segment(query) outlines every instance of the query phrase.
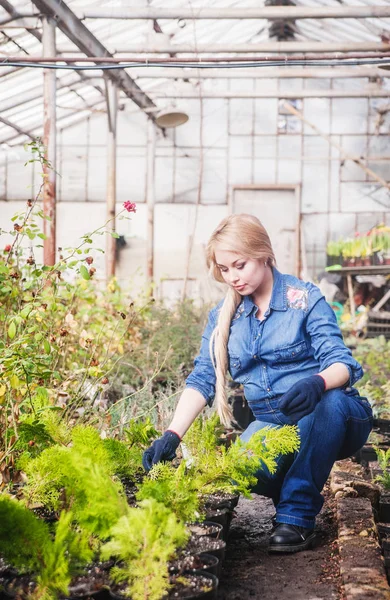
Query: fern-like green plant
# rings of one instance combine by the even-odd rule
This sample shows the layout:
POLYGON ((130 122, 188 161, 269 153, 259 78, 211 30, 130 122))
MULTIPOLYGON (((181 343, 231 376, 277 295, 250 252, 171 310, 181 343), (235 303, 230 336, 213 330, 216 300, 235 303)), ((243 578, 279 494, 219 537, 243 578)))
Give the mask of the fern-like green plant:
POLYGON ((300 447, 297 426, 285 426, 280 428, 265 428, 256 432, 246 444, 239 439, 227 449, 223 446, 218 447, 212 452, 203 452, 201 448, 192 456, 189 475, 194 481, 197 488, 206 494, 222 491, 228 493, 242 493, 245 497, 250 497, 250 489, 257 483, 256 473, 265 465, 272 474, 276 471, 277 465, 276 460, 278 456, 296 451, 300 447))
POLYGON ((220 437, 223 432, 223 427, 220 422, 217 411, 208 416, 199 416, 193 423, 184 437, 183 442, 191 455, 195 455, 200 451, 206 453, 213 452, 218 446, 220 437))
POLYGON ((62 513, 55 529, 53 536, 46 523, 39 519, 19 502, 4 493, 0 495, 0 541, 1 555, 13 566, 21 572, 34 572, 36 579, 37 585, 33 595, 34 600, 56 600, 59 593, 66 595, 72 577, 82 565, 86 564, 92 559, 93 554, 85 534, 72 528, 73 513, 62 513))
POLYGON ((199 495, 198 491, 195 487, 195 482, 187 475, 185 462, 183 461, 176 470, 170 463, 157 463, 151 470, 140 486, 136 496, 137 502, 151 498, 157 501, 174 512, 179 519, 184 522, 191 522, 200 518, 199 499, 199 495))
POLYGON ((386 451, 377 447, 374 447, 376 452, 379 465, 383 473, 375 477, 375 480, 382 484, 385 489, 390 490, 390 448, 386 450, 386 451))
POLYGON ((168 562, 174 555, 177 549, 187 542, 188 536, 185 527, 168 508, 152 499, 141 501, 139 508, 128 508, 127 514, 123 516, 111 530, 110 540, 102 548, 101 555, 103 559, 115 557, 121 561, 122 565, 112 568, 111 575, 113 581, 119 584, 126 584, 126 594, 133 600, 160 600, 169 588, 168 567, 168 562))

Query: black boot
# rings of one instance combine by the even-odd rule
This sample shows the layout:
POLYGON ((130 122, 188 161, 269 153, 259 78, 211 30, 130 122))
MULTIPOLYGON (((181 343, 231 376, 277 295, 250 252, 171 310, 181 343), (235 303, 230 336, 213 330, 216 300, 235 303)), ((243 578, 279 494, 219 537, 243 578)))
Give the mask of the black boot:
POLYGON ((314 529, 309 529, 294 525, 283 523, 276 523, 269 540, 269 552, 287 552, 292 553, 311 548, 313 546, 315 539, 315 534, 314 529))

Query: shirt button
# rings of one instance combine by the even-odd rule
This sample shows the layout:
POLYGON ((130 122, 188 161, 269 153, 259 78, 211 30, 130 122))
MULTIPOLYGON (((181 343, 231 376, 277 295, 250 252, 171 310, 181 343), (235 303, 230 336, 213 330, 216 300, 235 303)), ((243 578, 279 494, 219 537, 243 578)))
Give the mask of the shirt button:
POLYGON ((267 388, 268 393, 270 390, 270 388, 267 388))
POLYGON ((253 358, 256 359, 257 357, 257 355, 254 355, 253 358))
POLYGON ((266 366, 264 364, 263 369, 266 369, 266 366))

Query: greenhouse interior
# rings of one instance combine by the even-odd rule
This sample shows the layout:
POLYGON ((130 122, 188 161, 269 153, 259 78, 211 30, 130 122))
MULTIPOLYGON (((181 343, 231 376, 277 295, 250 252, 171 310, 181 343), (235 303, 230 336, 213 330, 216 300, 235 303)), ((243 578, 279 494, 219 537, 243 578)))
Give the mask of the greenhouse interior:
POLYGON ((143 600, 212 598, 222 600, 390 600, 390 0, 103 0, 0 0, 0 598, 18 600, 143 600))

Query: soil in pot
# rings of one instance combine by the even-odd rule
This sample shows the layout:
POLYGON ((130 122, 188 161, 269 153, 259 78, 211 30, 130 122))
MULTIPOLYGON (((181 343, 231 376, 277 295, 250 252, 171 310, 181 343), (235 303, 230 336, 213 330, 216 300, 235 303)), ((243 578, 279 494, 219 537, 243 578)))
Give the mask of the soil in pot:
POLYGON ((199 571, 192 573, 188 573, 184 575, 171 577, 171 582, 174 586, 169 592, 167 598, 168 600, 183 599, 189 600, 199 598, 203 600, 216 598, 218 583, 218 578, 210 573, 205 574, 199 571))
POLYGON ((216 556, 204 553, 206 554, 196 555, 198 554, 184 556, 171 562, 169 566, 169 572, 173 574, 178 574, 186 572, 197 571, 207 572, 217 576, 219 572, 219 560, 216 556))
POLYGON ((219 559, 218 572, 219 575, 225 555, 226 547, 226 542, 220 539, 211 538, 206 536, 202 536, 204 537, 191 538, 187 546, 183 551, 180 556, 185 556, 191 554, 210 554, 217 557, 219 559))
POLYGON ((18 574, 9 578, 4 577, 3 596, 6 598, 11 598, 19 600, 26 599, 30 597, 34 591, 36 587, 36 582, 31 574, 26 574, 22 575, 18 574))
POLYGON ((210 521, 206 520, 208 521, 190 523, 187 526, 190 531, 192 535, 203 536, 208 536, 213 538, 217 538, 221 537, 223 528, 222 525, 216 522, 210 521))
POLYGON ((32 511, 35 515, 36 516, 41 519, 48 523, 50 523, 55 522, 59 520, 59 514, 54 511, 49 510, 43 506, 33 508, 32 511))
POLYGON ((202 497, 202 502, 204 505, 206 510, 211 510, 229 508, 227 509, 233 510, 237 506, 240 495, 238 494, 230 494, 221 492, 207 495, 202 497))
POLYGON ((135 496, 138 489, 136 484, 134 481, 127 477, 122 477, 120 480, 123 486, 127 501, 130 506, 135 506, 136 504, 136 500, 135 496))
POLYGON ((218 509, 211 511, 206 512, 206 519, 211 522, 214 522, 221 525, 223 529, 222 530, 222 537, 225 541, 228 535, 231 523, 232 517, 232 510, 226 508, 218 509))
POLYGON ((68 589, 69 595, 65 598, 78 600, 91 598, 94 599, 102 599, 106 596, 108 596, 108 570, 112 564, 111 560, 110 562, 93 565, 84 570, 81 574, 72 579, 68 589))

